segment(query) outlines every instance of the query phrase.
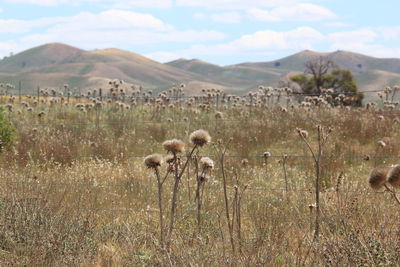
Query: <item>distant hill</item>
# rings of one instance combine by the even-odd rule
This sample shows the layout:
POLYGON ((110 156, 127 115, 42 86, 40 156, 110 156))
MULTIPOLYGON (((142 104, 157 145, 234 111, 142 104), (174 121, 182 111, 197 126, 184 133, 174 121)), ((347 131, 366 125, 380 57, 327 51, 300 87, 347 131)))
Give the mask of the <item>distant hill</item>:
POLYGON ((146 88, 160 90, 169 88, 176 84, 185 83, 190 93, 194 94, 205 88, 220 88, 229 92, 244 93, 255 88, 259 85, 276 86, 280 80, 290 74, 303 72, 307 61, 323 56, 328 57, 340 67, 351 70, 354 74, 361 90, 372 90, 381 89, 387 85, 400 84, 400 59, 394 58, 382 59, 345 51, 338 51, 330 53, 321 53, 307 50, 284 58, 268 62, 244 63, 228 66, 219 66, 196 59, 180 59, 163 64, 137 54, 113 48, 99 50, 87 51, 60 43, 52 43, 30 49, 4 59, 0 61, 0 82, 7 82, 16 84, 22 81, 24 91, 33 92, 37 86, 46 87, 60 87, 64 84, 68 84, 72 87, 87 88, 106 87, 110 79, 121 79, 133 85, 141 85, 146 88))
POLYGON ((0 81, 16 83, 21 80, 26 90, 31 91, 38 86, 45 87, 60 87, 64 84, 68 84, 72 87, 89 88, 106 87, 110 79, 121 79, 134 85, 141 85, 147 88, 158 88, 165 89, 177 84, 184 82, 189 84, 195 82, 200 85, 203 83, 213 86, 219 87, 219 84, 214 84, 200 75, 193 72, 189 72, 160 63, 134 53, 117 49, 109 49, 86 51, 59 43, 53 43, 30 49, 0 61, 0 81))
POLYGON ((385 59, 372 57, 356 53, 344 51, 337 51, 330 53, 322 53, 306 50, 299 53, 277 60, 269 62, 251 63, 244 63, 236 65, 238 66, 253 66, 261 68, 277 68, 294 71, 304 71, 304 63, 308 61, 316 59, 320 57, 327 57, 337 64, 339 67, 348 69, 354 73, 360 73, 373 70, 381 70, 396 73, 400 73, 400 59, 392 58, 385 59))

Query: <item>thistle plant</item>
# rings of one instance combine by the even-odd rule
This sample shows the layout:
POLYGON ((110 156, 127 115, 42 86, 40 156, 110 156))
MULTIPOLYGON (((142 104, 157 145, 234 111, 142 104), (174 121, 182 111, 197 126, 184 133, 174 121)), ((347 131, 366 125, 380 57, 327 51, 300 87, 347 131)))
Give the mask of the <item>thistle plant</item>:
POLYGON ((299 136, 303 141, 307 147, 312 156, 314 162, 316 175, 315 178, 315 197, 316 203, 315 201, 316 215, 315 224, 314 241, 318 241, 320 229, 320 217, 321 213, 320 208, 320 186, 321 176, 322 162, 323 150, 328 140, 328 138, 332 130, 330 128, 326 129, 320 125, 317 125, 317 148, 313 148, 308 140, 308 132, 302 129, 297 128, 296 130, 299 136))
POLYGON ((271 156, 271 153, 267 151, 268 152, 264 152, 263 155, 264 162, 266 173, 268 173, 268 160, 271 156))
POLYGON ((196 191, 195 198, 197 209, 197 218, 198 230, 200 233, 201 227, 201 211, 203 200, 204 186, 206 182, 210 180, 211 176, 211 172, 214 167, 214 161, 208 157, 202 157, 200 160, 200 170, 197 174, 196 179, 196 191))
MULTIPOLYGON (((168 229, 165 239, 165 244, 168 251, 170 248, 172 235, 173 233, 176 214, 177 207, 178 203, 178 196, 180 184, 181 179, 185 171, 193 157, 194 152, 199 148, 204 146, 210 142, 211 138, 208 132, 200 129, 195 131, 190 134, 189 139, 193 146, 192 150, 185 157, 184 164, 178 154, 182 154, 185 150, 185 144, 182 140, 174 139, 165 141, 162 145, 169 155, 166 160, 169 165, 167 172, 164 179, 161 179, 159 174, 157 174, 158 170, 157 166, 155 170, 157 178, 161 183, 161 187, 169 173, 172 173, 174 180, 172 192, 171 208, 168 229)), ((160 225, 162 218, 160 215, 160 225)))
POLYGON ((400 165, 398 164, 390 167, 384 166, 379 166, 374 168, 371 173, 368 181, 370 185, 374 190, 378 190, 383 188, 393 197, 396 202, 400 205, 400 200, 396 193, 396 189, 400 187, 400 165))
POLYGON ((157 180, 158 196, 159 213, 160 233, 160 242, 163 247, 164 245, 164 218, 162 201, 163 185, 169 173, 169 169, 166 174, 162 179, 161 177, 159 168, 163 162, 163 157, 159 154, 153 154, 148 156, 144 158, 144 163, 149 169, 153 169, 157 180))

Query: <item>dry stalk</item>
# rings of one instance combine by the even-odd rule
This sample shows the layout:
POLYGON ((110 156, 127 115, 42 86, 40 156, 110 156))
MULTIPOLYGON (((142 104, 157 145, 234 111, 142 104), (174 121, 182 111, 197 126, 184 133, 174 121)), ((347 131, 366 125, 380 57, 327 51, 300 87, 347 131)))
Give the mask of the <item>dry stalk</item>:
POLYGON ((307 139, 309 134, 305 131, 297 128, 297 131, 300 137, 306 145, 311 154, 314 161, 316 174, 315 185, 316 215, 315 224, 314 241, 318 241, 319 237, 320 229, 320 218, 321 214, 320 205, 320 190, 321 170, 321 166, 323 153, 323 149, 326 143, 331 132, 330 127, 326 132, 321 125, 317 125, 317 139, 318 145, 316 151, 313 149, 307 139))
POLYGON ((176 215, 177 201, 178 194, 180 181, 183 174, 191 159, 194 152, 197 148, 196 144, 191 151, 187 156, 186 162, 185 163, 180 171, 179 172, 179 168, 178 159, 176 153, 173 153, 174 158, 173 162, 174 166, 174 179, 173 192, 171 204, 170 220, 168 230, 166 241, 166 247, 168 251, 170 249, 171 239, 174 228, 174 223, 176 215))
POLYGON ((220 159, 221 169, 223 181, 224 203, 225 201, 225 213, 227 221, 229 234, 230 236, 230 241, 233 253, 235 253, 235 246, 233 232, 233 217, 231 221, 230 213, 228 196, 227 189, 227 181, 225 166, 225 157, 227 149, 227 147, 221 149, 221 154, 220 159))

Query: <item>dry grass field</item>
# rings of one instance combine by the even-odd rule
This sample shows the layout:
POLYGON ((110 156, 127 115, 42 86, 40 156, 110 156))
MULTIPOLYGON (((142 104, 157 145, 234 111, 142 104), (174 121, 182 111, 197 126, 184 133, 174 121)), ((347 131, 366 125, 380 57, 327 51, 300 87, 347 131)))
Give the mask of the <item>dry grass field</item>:
POLYGON ((0 266, 11 266, 400 266, 400 204, 396 200, 396 184, 385 183, 386 188, 372 189, 367 180, 375 166, 389 166, 399 163, 400 138, 400 112, 389 103, 368 104, 368 108, 343 107, 340 97, 332 108, 329 94, 317 97, 283 97, 287 92, 263 88, 245 97, 228 96, 219 91, 205 91, 202 97, 184 97, 177 88, 158 95, 147 92, 130 95, 112 94, 109 98, 48 96, 16 98, 1 96, 4 119, 13 126, 15 141, 1 152, 0 193, 0 266), (212 139, 203 133, 194 132, 200 129, 207 131, 212 139), (316 165, 310 149, 319 161, 316 165), (316 194, 316 178, 320 189, 316 194), (148 158, 144 157, 156 153, 161 154, 148 158))

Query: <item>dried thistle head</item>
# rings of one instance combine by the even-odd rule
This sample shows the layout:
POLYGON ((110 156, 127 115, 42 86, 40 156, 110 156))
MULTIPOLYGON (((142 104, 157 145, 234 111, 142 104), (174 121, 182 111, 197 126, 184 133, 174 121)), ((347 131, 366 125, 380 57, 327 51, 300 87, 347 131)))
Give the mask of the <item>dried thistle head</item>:
POLYGON ((197 146, 199 146, 201 147, 207 144, 211 141, 211 137, 208 132, 202 129, 200 129, 191 133, 189 137, 191 143, 197 146))
POLYGON ((200 165, 201 167, 204 171, 213 169, 214 167, 214 161, 208 157, 202 157, 200 160, 200 165))
POLYGON ((396 164, 398 165, 393 166, 389 173, 388 174, 388 180, 389 184, 390 184, 394 187, 400 187, 400 164, 396 164))
POLYGON ((249 164, 249 163, 248 159, 244 159, 241 161, 241 165, 244 167, 248 166, 249 164))
POLYGON ((386 144, 383 140, 379 140, 381 141, 377 141, 379 142, 377 143, 379 147, 383 148, 387 145, 386 144))
POLYGON ((308 138, 308 132, 305 130, 298 128, 296 128, 296 130, 300 137, 302 137, 306 139, 308 138))
POLYGON ((316 208, 317 208, 317 204, 315 203, 311 203, 313 204, 309 204, 309 206, 308 206, 310 210, 311 211, 316 208))
POLYGON ((369 183, 372 188, 376 190, 382 188, 387 181, 388 175, 392 168, 390 167, 382 166, 378 166, 373 169, 369 177, 369 183))
POLYGON ((210 176, 203 172, 199 172, 197 176, 197 178, 198 178, 200 182, 205 182, 210 180, 210 176))
POLYGON ((266 159, 270 157, 271 157, 271 153, 269 152, 264 152, 263 155, 264 158, 266 159))
POLYGON ((171 139, 173 140, 168 140, 164 141, 162 145, 163 145, 164 149, 170 152, 175 153, 180 153, 184 152, 185 146, 184 142, 180 140, 176 139, 171 139))
POLYGON ((158 154, 152 154, 147 156, 146 156, 144 160, 144 164, 149 168, 156 168, 162 165, 163 159, 162 155, 158 154))
POLYGON ((221 112, 217 112, 215 115, 215 119, 222 119, 223 118, 223 114, 221 112))

